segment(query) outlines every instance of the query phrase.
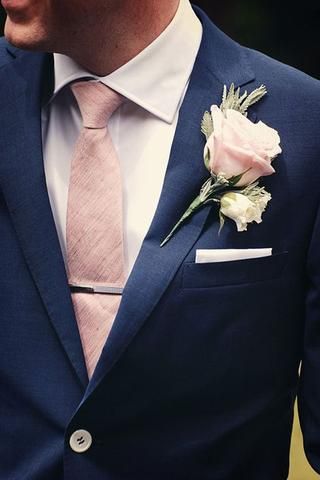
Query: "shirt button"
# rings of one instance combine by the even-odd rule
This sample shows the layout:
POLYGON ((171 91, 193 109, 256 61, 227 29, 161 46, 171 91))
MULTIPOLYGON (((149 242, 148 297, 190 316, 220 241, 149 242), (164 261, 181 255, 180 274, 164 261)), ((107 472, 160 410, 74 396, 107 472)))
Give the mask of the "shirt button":
POLYGON ((70 437, 69 443, 71 448, 74 452, 81 453, 85 452, 86 451, 91 447, 92 441, 92 437, 90 433, 87 431, 82 429, 74 432, 70 437))

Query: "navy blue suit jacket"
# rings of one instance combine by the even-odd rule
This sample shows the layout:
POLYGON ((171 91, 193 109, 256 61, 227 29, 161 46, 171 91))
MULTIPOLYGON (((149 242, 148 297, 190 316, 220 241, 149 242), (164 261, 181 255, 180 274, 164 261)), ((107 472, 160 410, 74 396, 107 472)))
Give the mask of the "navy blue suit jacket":
POLYGON ((52 87, 52 58, 49 54, 27 53, 0 41, 0 462, 0 480, 286 480, 288 469, 288 457, 294 401, 297 392, 307 457, 315 470, 320 473, 320 225, 319 211, 320 187, 319 82, 252 50, 240 46, 221 33, 200 10, 196 10, 204 27, 203 39, 180 115, 159 205, 125 289, 119 311, 92 380, 88 380, 59 244, 47 194, 42 155, 40 110, 52 87), (268 87, 268 96, 251 108, 251 121, 261 120, 279 131, 283 152, 275 161, 276 174, 262 180, 273 196, 260 224, 250 225, 247 232, 238 233, 231 219, 220 233, 216 207, 207 206, 196 214, 163 249, 159 244, 199 190, 208 175, 201 159, 205 140, 199 130, 203 112, 221 101, 222 87, 232 82, 250 91, 263 83, 268 87), (196 248, 252 248, 273 247, 272 257, 212 264, 195 264, 196 248), (68 437, 77 429, 91 431, 93 446, 83 454, 72 452, 68 437), (297 369, 302 358, 303 365, 300 381, 297 369))

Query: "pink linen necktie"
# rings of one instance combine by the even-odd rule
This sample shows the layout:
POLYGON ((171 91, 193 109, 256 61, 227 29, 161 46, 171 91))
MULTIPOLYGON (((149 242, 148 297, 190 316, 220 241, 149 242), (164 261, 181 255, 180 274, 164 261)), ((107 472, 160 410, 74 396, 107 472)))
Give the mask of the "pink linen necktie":
POLYGON ((118 310, 125 281, 122 220, 122 193, 119 161, 106 125, 110 117, 123 101, 123 97, 100 82, 92 81, 80 81, 70 86, 77 101, 82 116, 83 126, 72 158, 67 211, 67 258, 68 276, 74 309, 81 339, 89 378, 91 377, 118 310))

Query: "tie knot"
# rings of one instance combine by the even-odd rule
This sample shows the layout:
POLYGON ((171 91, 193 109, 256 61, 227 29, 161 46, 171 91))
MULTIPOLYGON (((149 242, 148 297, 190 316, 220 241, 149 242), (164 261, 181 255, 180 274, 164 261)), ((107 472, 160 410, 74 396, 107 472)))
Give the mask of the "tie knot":
POLYGON ((72 84, 71 87, 73 93, 77 101, 83 120, 83 126, 87 128, 102 128, 106 127, 108 120, 118 107, 120 106, 124 99, 120 94, 98 81, 81 81, 72 84))

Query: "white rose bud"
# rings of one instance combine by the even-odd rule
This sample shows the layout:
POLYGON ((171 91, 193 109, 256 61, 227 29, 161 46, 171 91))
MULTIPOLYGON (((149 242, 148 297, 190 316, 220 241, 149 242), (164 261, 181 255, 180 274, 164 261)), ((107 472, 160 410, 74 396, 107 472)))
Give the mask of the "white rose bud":
POLYGON ((262 219, 261 216, 272 196, 264 190, 255 195, 244 195, 243 193, 231 192, 224 194, 221 199, 221 205, 220 210, 223 215, 235 221, 238 231, 247 231, 247 225, 252 222, 261 223, 262 219))

